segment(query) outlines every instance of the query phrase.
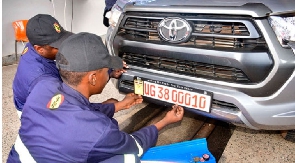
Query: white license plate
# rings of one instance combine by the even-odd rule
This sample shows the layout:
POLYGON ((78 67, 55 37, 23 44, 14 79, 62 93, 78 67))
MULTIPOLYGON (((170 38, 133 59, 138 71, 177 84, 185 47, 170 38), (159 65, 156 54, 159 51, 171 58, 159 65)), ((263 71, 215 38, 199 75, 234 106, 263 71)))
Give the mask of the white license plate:
POLYGON ((170 83, 146 79, 138 77, 134 77, 134 84, 135 94, 139 94, 148 97, 167 102, 174 104, 177 104, 182 106, 199 110, 207 112, 210 112, 211 106, 212 97, 212 93, 206 91, 198 90, 184 86, 179 85, 170 83))

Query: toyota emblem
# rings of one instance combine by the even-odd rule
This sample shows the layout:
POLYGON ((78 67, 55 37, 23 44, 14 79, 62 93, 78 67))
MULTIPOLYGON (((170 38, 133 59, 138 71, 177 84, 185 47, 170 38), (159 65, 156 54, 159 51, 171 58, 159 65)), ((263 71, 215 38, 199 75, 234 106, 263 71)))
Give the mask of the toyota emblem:
POLYGON ((190 26, 189 22, 184 19, 176 17, 172 17, 174 18, 166 18, 161 21, 158 26, 158 32, 161 38, 166 41, 173 43, 181 43, 187 41, 191 35, 192 31, 191 24, 190 26))

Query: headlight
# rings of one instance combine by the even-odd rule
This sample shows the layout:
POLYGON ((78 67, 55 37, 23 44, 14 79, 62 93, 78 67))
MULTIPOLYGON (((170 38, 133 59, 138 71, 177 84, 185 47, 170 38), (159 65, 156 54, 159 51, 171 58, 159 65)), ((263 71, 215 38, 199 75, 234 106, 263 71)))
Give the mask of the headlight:
POLYGON ((113 7, 112 6, 111 12, 110 10, 107 14, 106 12, 106 16, 109 20, 109 22, 110 26, 115 27, 117 24, 121 14, 122 14, 124 6, 128 3, 135 1, 136 0, 117 0, 113 7))
POLYGON ((111 10, 112 11, 107 12, 105 16, 109 19, 109 25, 113 27, 115 27, 117 25, 119 18, 122 13, 122 8, 120 8, 116 3, 111 10))
POLYGON ((106 12, 106 16, 109 20, 109 22, 110 26, 115 27, 117 24, 121 14, 122 14, 124 6, 128 3, 132 3, 133 2, 141 4, 143 4, 154 1, 156 0, 117 0, 115 4, 112 8, 112 10, 107 13, 106 12))
POLYGON ((291 47, 293 50, 294 52, 295 48, 295 18, 294 14, 291 16, 270 16, 269 18, 269 22, 275 33, 280 43, 283 47, 291 47))

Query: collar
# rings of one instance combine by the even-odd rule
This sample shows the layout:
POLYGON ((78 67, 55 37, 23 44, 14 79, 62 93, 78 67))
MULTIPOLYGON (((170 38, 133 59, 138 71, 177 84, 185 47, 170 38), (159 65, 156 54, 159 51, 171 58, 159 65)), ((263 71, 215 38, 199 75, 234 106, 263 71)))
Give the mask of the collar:
POLYGON ((63 91, 65 91, 63 92, 69 96, 71 96, 77 100, 81 103, 90 107, 91 107, 91 104, 89 100, 83 95, 79 92, 69 86, 63 82, 61 86, 63 91))

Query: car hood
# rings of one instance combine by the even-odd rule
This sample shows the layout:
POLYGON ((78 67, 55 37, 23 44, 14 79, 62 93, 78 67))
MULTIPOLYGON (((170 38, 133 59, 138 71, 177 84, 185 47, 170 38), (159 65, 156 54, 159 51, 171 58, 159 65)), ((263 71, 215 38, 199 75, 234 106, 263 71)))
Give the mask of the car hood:
POLYGON ((151 6, 241 6, 248 3, 261 3, 268 7, 274 13, 286 13, 295 12, 295 0, 245 0, 132 0, 136 2, 135 6, 136 5, 140 5, 139 6, 143 5, 146 6, 146 5, 151 6))

